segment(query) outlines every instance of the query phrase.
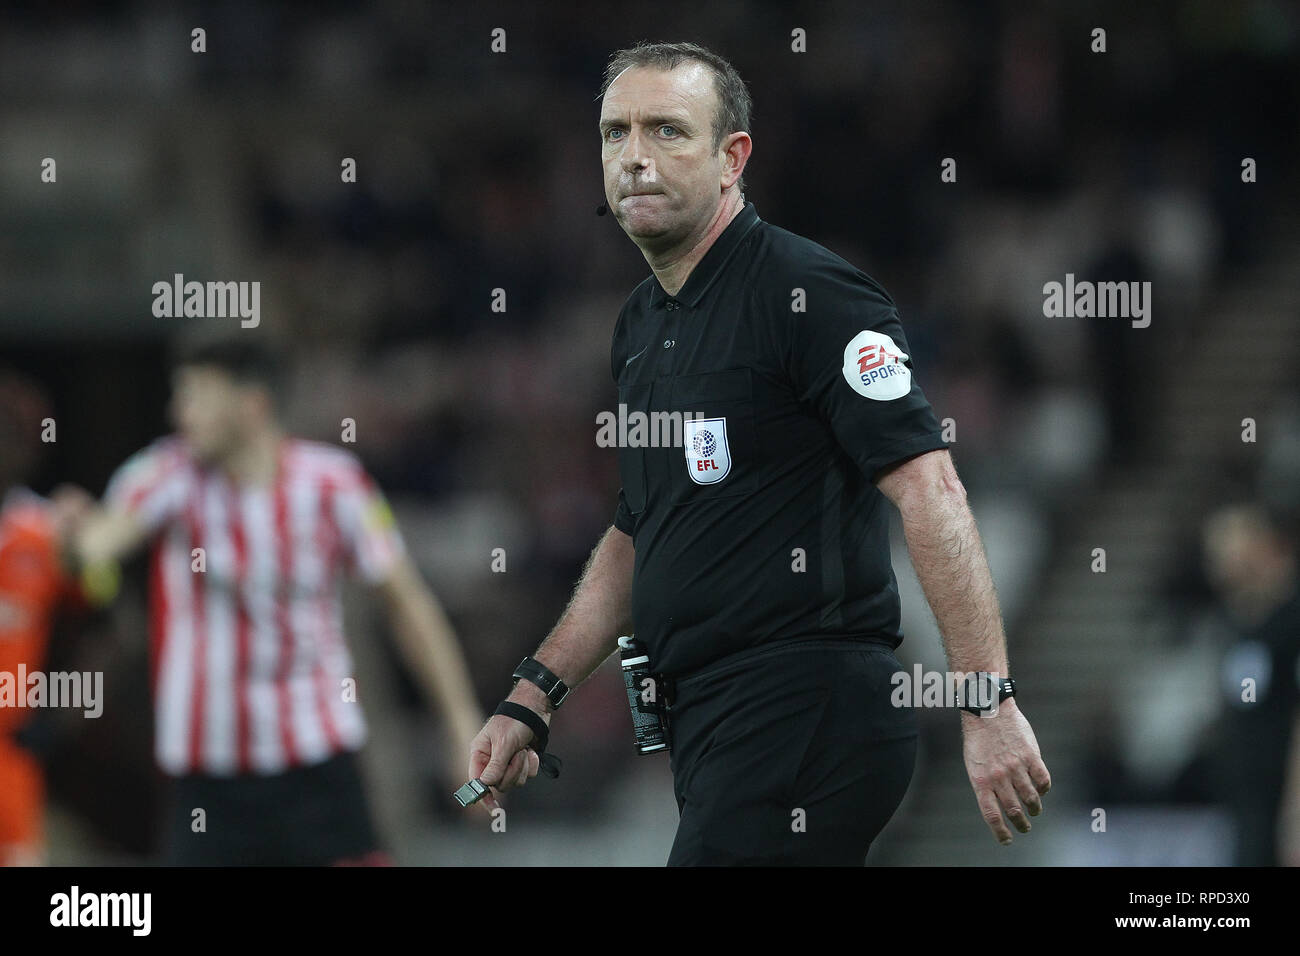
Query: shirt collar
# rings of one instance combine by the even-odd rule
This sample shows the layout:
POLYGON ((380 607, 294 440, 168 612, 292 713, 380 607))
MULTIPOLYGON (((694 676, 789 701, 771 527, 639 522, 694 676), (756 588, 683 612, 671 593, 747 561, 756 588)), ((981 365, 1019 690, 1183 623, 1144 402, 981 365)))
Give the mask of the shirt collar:
MULTIPOLYGON (((713 243, 690 273, 685 284, 676 296, 671 297, 690 307, 695 307, 720 273, 732 254, 752 228, 760 221, 754 204, 747 200, 742 208, 713 243)), ((653 308, 661 308, 669 297, 653 272, 650 303, 653 308)))

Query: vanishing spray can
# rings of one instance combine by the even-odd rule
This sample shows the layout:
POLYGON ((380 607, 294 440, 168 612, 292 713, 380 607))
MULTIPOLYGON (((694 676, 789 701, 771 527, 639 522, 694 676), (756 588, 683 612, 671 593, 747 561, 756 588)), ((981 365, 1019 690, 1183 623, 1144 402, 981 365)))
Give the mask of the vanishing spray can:
POLYGON ((621 655, 621 665, 634 727, 636 746, 640 754, 648 754, 669 749, 664 705, 657 679, 652 675, 645 646, 631 636, 623 636, 618 639, 621 655))

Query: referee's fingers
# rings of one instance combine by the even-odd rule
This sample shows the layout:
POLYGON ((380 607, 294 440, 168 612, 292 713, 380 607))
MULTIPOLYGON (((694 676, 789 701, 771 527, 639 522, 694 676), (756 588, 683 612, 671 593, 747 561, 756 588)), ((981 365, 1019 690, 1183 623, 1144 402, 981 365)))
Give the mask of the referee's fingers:
POLYGON ((502 783, 499 788, 503 790, 512 790, 516 788, 520 785, 520 769, 523 759, 520 752, 513 757, 505 772, 502 783))
POLYGON ((1030 779, 1040 795, 1045 795, 1051 788, 1051 778, 1049 772, 1041 758, 1036 755, 1029 762, 1028 771, 1030 779))
POLYGON ((502 740, 498 739, 491 744, 490 757, 479 778, 484 784, 504 789, 501 785, 505 780, 509 763, 514 754, 502 740))
POLYGON ((538 757, 535 751, 530 747, 523 752, 524 758, 522 762, 519 785, 522 786, 530 779, 536 775, 536 770, 538 757))
POLYGON ((977 793, 979 804, 983 818, 1000 844, 1005 845, 1012 843, 1013 837, 1003 818, 1002 811, 995 794, 992 788, 986 788, 977 793))
POLYGON ((499 782, 496 786, 498 790, 505 791, 512 789, 519 784, 519 769, 526 759, 525 751, 521 750, 514 753, 502 774, 499 782))
POLYGON ((491 738, 484 731, 480 731, 479 735, 475 737, 471 744, 470 749, 468 771, 468 779, 482 779, 487 771, 493 749, 491 738))
POLYGON ((1016 794, 1027 810, 1030 816, 1038 816, 1043 811, 1043 806, 1039 792, 1026 769, 1022 769, 1012 774, 1012 782, 1016 794))
POLYGON ((1026 812, 1019 799, 1012 781, 1009 777, 998 784, 995 791, 996 795, 1004 810, 1006 816, 1015 828, 1022 833, 1030 832, 1031 827, 1026 812))
POLYGON ((523 787, 527 782, 529 777, 528 773, 530 749, 525 749, 518 754, 519 766, 515 776, 515 787, 523 787))

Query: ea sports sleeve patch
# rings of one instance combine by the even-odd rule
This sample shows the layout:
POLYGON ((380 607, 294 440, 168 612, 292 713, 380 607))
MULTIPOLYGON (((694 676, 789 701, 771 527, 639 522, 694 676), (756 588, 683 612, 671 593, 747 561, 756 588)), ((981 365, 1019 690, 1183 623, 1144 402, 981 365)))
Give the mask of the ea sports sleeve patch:
POLYGON ((912 358, 895 303, 878 283, 841 259, 825 259, 810 266, 800 278, 806 289, 806 312, 790 317, 787 370, 797 395, 830 425, 840 446, 870 479, 890 464, 923 451, 947 447, 938 420, 917 381, 912 358))
POLYGON ((907 395, 911 389, 912 373, 907 363, 909 356, 896 345, 887 333, 864 329, 850 340, 844 350, 842 371, 845 379, 856 392, 869 399, 880 401, 890 401, 907 395))

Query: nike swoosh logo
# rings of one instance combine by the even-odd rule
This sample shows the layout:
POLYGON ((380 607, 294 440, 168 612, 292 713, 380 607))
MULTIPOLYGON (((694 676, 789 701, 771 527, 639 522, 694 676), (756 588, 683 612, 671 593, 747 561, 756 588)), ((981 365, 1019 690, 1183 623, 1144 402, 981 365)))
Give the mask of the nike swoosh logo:
POLYGON ((648 349, 648 345, 640 351, 625 361, 625 367, 641 356, 648 349))

